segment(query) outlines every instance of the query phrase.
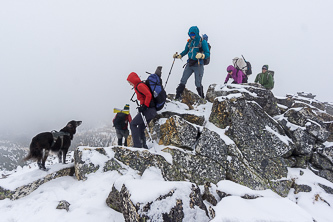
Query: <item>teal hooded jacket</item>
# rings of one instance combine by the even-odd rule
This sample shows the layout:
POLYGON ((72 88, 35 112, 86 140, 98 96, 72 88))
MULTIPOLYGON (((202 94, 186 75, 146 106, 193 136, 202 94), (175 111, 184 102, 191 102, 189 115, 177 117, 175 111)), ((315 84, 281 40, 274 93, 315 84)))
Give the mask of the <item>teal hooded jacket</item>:
MULTIPOLYGON (((195 33, 195 37, 194 40, 191 40, 191 36, 190 38, 186 44, 184 51, 180 53, 183 58, 186 54, 188 54, 188 58, 194 60, 198 60, 196 57, 197 53, 199 52, 199 48, 201 36, 199 34, 199 30, 197 26, 193 26, 189 29, 188 33, 189 37, 191 32, 195 33)), ((205 58, 209 58, 210 57, 210 53, 207 41, 203 39, 201 43, 201 46, 205 55, 205 58)), ((200 64, 203 64, 203 60, 201 58, 200 60, 200 64)))

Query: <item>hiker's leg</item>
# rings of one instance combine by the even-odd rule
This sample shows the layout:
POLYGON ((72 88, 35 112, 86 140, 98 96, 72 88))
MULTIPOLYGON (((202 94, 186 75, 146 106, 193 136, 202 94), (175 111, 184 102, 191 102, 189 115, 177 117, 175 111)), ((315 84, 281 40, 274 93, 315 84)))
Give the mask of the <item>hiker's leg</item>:
POLYGON ((122 134, 120 130, 116 129, 116 133, 118 140, 118 145, 121 146, 122 144, 122 134))
MULTIPOLYGON (((152 108, 149 108, 143 112, 143 114, 147 122, 148 125, 149 123, 157 114, 156 109, 155 107, 150 107, 152 108)), ((140 126, 140 131, 141 135, 140 135, 142 143, 142 147, 148 149, 148 146, 146 145, 145 128, 147 127, 143 126, 142 129, 140 126)), ((149 125, 147 129, 149 132, 149 125)))
POLYGON ((187 81, 192 74, 193 72, 193 68, 188 65, 186 65, 186 66, 183 73, 182 77, 180 81, 180 84, 186 85, 187 81))
POLYGON ((130 124, 130 128, 132 133, 133 146, 139 148, 143 147, 142 146, 140 138, 141 137, 141 133, 142 127, 144 130, 144 124, 140 113, 138 113, 131 122, 130 124))
POLYGON ((189 77, 191 76, 193 72, 192 68, 188 65, 186 65, 186 66, 183 73, 182 77, 180 81, 180 83, 177 88, 176 91, 176 95, 175 99, 177 100, 180 99, 181 95, 185 88, 185 86, 189 77))
POLYGON ((152 108, 149 108, 144 111, 144 115, 147 121, 147 124, 149 124, 149 123, 157 114, 156 108, 154 107, 150 107, 152 108))
POLYGON ((196 87, 199 96, 203 98, 204 98, 203 86, 202 85, 202 80, 204 72, 204 66, 202 65, 198 65, 200 66, 196 66, 192 69, 194 69, 195 77, 195 84, 197 88, 196 87))
POLYGON ((124 133, 124 139, 125 137, 124 146, 127 146, 127 140, 129 135, 129 131, 127 128, 124 133))
POLYGON ((204 72, 204 66, 202 65, 198 65, 200 66, 195 66, 194 65, 193 70, 195 74, 195 83, 196 87, 201 87, 202 85, 202 80, 204 72))

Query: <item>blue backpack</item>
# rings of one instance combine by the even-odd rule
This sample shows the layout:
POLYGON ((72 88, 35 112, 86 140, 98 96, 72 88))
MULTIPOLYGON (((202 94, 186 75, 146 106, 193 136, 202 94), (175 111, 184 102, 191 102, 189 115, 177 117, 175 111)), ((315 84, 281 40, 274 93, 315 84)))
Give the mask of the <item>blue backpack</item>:
MULTIPOLYGON (((153 100, 152 98, 155 107, 157 111, 161 110, 163 108, 166 101, 166 92, 163 87, 162 82, 162 81, 158 75, 156 74, 150 74, 146 81, 141 83, 143 83, 146 84, 150 90, 153 100)), ((143 94, 136 88, 140 94, 144 95, 143 94)))
POLYGON ((166 101, 166 92, 163 87, 162 82, 162 81, 158 75, 156 74, 150 74, 145 83, 149 88, 152 94, 155 105, 157 111, 161 110, 163 108, 166 101))

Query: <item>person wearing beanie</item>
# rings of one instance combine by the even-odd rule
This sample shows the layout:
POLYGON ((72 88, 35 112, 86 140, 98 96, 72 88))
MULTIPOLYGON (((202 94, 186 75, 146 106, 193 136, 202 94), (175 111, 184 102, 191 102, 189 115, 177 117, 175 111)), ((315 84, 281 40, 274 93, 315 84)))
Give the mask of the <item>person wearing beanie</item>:
POLYGON ((225 85, 228 81, 230 77, 231 78, 234 79, 233 84, 239 84, 243 83, 243 81, 246 77, 246 76, 241 69, 236 69, 233 65, 229 65, 227 68, 227 76, 224 83, 225 85))
POLYGON ((123 110, 129 110, 130 105, 128 104, 125 105, 123 110))
POLYGON ((202 84, 202 80, 204 72, 204 58, 208 59, 210 56, 210 52, 208 44, 206 39, 201 39, 199 34, 199 30, 197 26, 193 26, 189 29, 188 34, 190 38, 186 44, 184 51, 179 54, 174 54, 173 57, 174 58, 182 59, 181 58, 188 54, 188 58, 185 69, 184 69, 182 77, 178 86, 176 90, 176 95, 175 100, 181 100, 181 95, 185 88, 186 83, 190 76, 194 73, 195 79, 195 83, 197 91, 200 97, 204 98, 204 93, 202 84), (202 53, 199 48, 201 43, 202 53))
POLYGON ((147 148, 146 140, 144 131, 146 127, 142 115, 143 115, 147 122, 147 125, 157 114, 157 113, 150 89, 148 87, 146 84, 142 84, 142 82, 138 75, 134 71, 128 75, 127 80, 131 86, 133 86, 138 100, 140 104, 138 108, 139 113, 134 117, 130 124, 131 133, 132 133, 133 146, 139 148, 147 148))
POLYGON ((255 81, 255 83, 258 83, 265 87, 266 89, 271 90, 273 89, 274 85, 274 80, 272 75, 268 70, 269 66, 267 65, 263 65, 261 73, 257 74, 255 81))
POLYGON ((126 104, 122 112, 117 113, 113 120, 113 124, 116 129, 116 133, 118 140, 118 145, 121 146, 122 146, 122 142, 123 138, 125 139, 124 144, 124 146, 127 146, 127 139, 129 135, 128 124, 129 123, 131 123, 132 119, 130 114, 129 112, 129 108, 130 108, 129 104, 126 104), (127 113, 126 111, 128 111, 128 115, 127 113))

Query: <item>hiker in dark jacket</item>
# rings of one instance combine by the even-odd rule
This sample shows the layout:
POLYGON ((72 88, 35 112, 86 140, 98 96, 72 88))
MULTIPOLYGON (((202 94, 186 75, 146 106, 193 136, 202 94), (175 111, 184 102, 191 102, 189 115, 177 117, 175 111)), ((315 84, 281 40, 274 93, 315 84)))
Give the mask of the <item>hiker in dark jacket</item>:
POLYGON ((136 73, 132 72, 128 76, 127 80, 134 88, 138 100, 140 104, 138 108, 139 113, 135 116, 130 124, 130 127, 132 135, 132 139, 135 147, 140 148, 148 148, 146 144, 146 140, 144 131, 146 127, 143 120, 142 115, 146 118, 147 124, 157 115, 156 110, 154 102, 152 99, 152 95, 147 85, 143 83, 136 73))
POLYGON ((262 68, 262 72, 256 75, 255 83, 259 83, 267 89, 269 90, 273 89, 274 85, 274 81, 273 76, 269 73, 268 68, 269 68, 268 65, 264 65, 262 68))
POLYGON ((186 44, 184 51, 179 54, 174 54, 172 58, 177 58, 181 59, 183 57, 188 53, 188 58, 187 63, 185 68, 179 85, 176 90, 176 95, 175 100, 179 100, 184 89, 188 79, 194 72, 195 76, 195 83, 199 96, 204 97, 204 93, 202 84, 202 80, 204 72, 204 63, 203 59, 210 57, 210 53, 207 41, 204 39, 201 40, 201 38, 199 34, 199 30, 197 26, 193 26, 189 29, 188 34, 190 38, 186 44), (201 46, 203 50, 202 54, 199 50, 200 42, 201 41, 201 46))
POLYGON ((234 79, 233 84, 239 84, 243 83, 243 79, 246 77, 242 70, 240 69, 236 69, 234 66, 230 65, 227 67, 227 71, 228 73, 224 83, 226 84, 228 82, 229 78, 230 78, 234 79))
POLYGON ((127 140, 129 133, 128 127, 128 123, 131 123, 132 119, 130 114, 129 111, 129 104, 126 104, 124 107, 123 111, 117 113, 113 120, 113 124, 116 130, 116 132, 118 140, 118 145, 120 146, 122 145, 122 141, 123 137, 125 139, 124 144, 124 146, 127 146, 127 140))

